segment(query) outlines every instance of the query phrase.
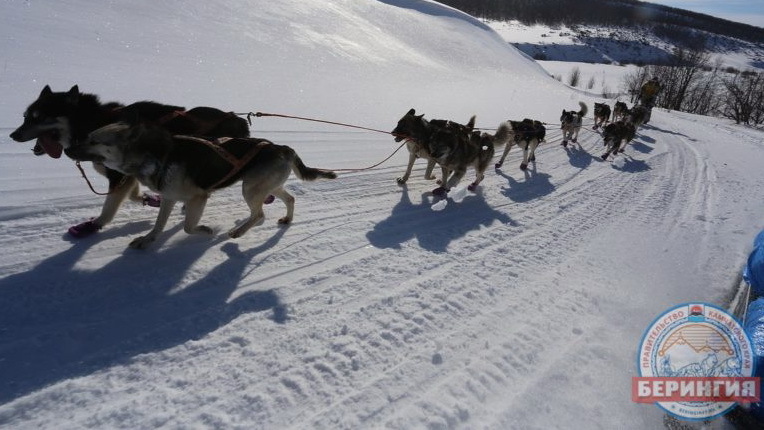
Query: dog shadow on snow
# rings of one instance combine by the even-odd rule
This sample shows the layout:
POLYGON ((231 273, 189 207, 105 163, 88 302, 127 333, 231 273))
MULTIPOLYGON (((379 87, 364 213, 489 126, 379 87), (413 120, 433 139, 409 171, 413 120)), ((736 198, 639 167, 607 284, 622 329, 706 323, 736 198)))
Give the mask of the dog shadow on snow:
POLYGON ((421 247, 432 252, 441 253, 446 252, 450 243, 472 231, 491 224, 495 221, 507 224, 517 224, 508 215, 489 206, 482 195, 478 194, 469 193, 461 202, 455 202, 449 198, 445 207, 441 210, 433 210, 432 205, 439 201, 429 192, 422 193, 418 203, 412 202, 408 188, 404 184, 401 194, 401 200, 393 207, 389 216, 375 225, 373 229, 366 234, 367 238, 374 247, 400 249, 403 243, 416 238, 421 247))
MULTIPOLYGON (((556 188, 551 181, 551 175, 537 172, 535 163, 531 163, 530 168, 523 171, 524 177, 524 181, 520 182, 511 176, 498 169, 496 170, 496 174, 504 178, 508 181, 508 187, 502 187, 502 194, 514 202, 518 203, 530 201, 547 195, 552 193, 556 188)), ((589 164, 591 161, 591 155, 590 158, 589 164)), ((578 151, 583 153, 584 151, 578 151)))
POLYGON ((42 261, 30 270, 0 279, 0 382, 0 405, 62 380, 86 375, 119 364, 127 363, 137 355, 164 350, 205 336, 244 314, 262 312, 275 323, 285 323, 288 319, 285 307, 276 293, 270 289, 246 292, 229 301, 253 258, 276 245, 287 229, 282 228, 264 242, 251 249, 240 251, 236 242, 225 243, 220 249, 229 257, 215 267, 191 268, 203 255, 228 238, 219 233, 212 239, 188 236, 160 251, 161 241, 180 231, 180 225, 168 229, 151 249, 143 251, 129 249, 93 271, 78 269, 76 264, 84 258, 98 258, 97 252, 87 252, 107 238, 124 239, 126 247, 131 237, 149 230, 145 223, 132 223, 110 228, 92 237, 73 241, 69 248, 42 261))
POLYGON ((574 167, 582 170, 590 166, 594 159, 593 155, 586 151, 580 146, 576 144, 574 144, 569 147, 564 148, 567 155, 569 159, 570 164, 574 167))

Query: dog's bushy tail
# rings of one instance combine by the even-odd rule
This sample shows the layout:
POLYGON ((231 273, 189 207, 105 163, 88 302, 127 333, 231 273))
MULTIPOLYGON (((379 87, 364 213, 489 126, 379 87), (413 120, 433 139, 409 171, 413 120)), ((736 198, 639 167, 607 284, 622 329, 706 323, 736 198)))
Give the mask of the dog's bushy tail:
POLYGON ((512 130, 508 122, 502 122, 499 126, 493 138, 493 144, 495 147, 507 144, 513 134, 512 130))
POLYGON ((323 178, 324 179, 334 179, 337 177, 336 173, 330 170, 313 168, 306 166, 300 158, 292 148, 289 148, 290 154, 290 158, 292 170, 299 179, 306 181, 312 181, 323 178))
POLYGON ((577 113, 582 117, 583 117, 587 114, 588 110, 588 109, 587 105, 583 102, 579 102, 579 104, 581 108, 579 112, 577 113))

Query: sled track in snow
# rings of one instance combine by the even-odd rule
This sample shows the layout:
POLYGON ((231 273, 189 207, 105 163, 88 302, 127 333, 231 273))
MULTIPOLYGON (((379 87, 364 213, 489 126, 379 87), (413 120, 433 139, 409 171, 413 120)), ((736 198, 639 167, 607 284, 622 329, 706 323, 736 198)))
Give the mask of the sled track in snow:
MULTIPOLYGON (((581 132, 581 142, 586 151, 566 151, 556 143, 539 146, 535 171, 523 173, 517 168, 520 151, 514 148, 500 173, 489 172, 479 191, 437 213, 431 209, 433 182, 422 180, 423 163, 419 162, 406 188, 394 183, 405 167, 400 164, 310 184, 292 180, 288 187, 298 200, 294 225, 284 229, 273 225, 284 209, 280 201, 266 207, 266 221, 239 240, 186 238, 170 220, 170 238, 145 254, 123 250, 132 236, 148 229, 155 213, 150 208, 128 207, 102 235, 59 263, 81 277, 133 276, 132 281, 120 280, 97 291, 60 293, 64 285, 32 290, 31 294, 54 294, 50 305, 70 309, 59 314, 84 331, 99 334, 104 326, 146 317, 147 322, 125 329, 118 339, 105 340, 77 363, 57 373, 62 377, 85 375, 90 363, 136 357, 136 364, 148 366, 156 381, 170 378, 176 365, 217 370, 208 377, 227 386, 246 385, 245 407, 208 400, 206 408, 188 412, 203 416, 250 414, 242 419, 272 427, 354 428, 360 425, 406 427, 444 423, 450 427, 496 407, 497 398, 509 404, 523 395, 531 375, 551 374, 568 349, 576 347, 585 327, 549 331, 544 327, 565 327, 566 314, 596 312, 600 303, 584 289, 563 289, 554 293, 524 289, 575 251, 576 244, 630 219, 648 223, 667 210, 675 217, 707 216, 713 202, 712 173, 688 144, 669 148, 665 142, 651 142, 627 149, 630 161, 624 164, 598 161, 602 141, 596 133, 581 132), (256 296, 272 290, 282 302, 269 313, 246 311, 256 296), (163 360, 163 348, 184 348, 190 350, 183 362, 150 366, 163 360), (170 280, 154 262, 173 256, 183 262, 170 269, 170 280), (93 310, 85 319, 74 310, 102 302, 109 313, 93 310), (211 339, 205 343, 183 342, 185 332, 211 339), (178 312, 171 312, 174 295, 184 297, 178 312), (114 261, 133 259, 129 269, 121 270, 114 261), (274 375, 264 380, 248 380, 247 375, 274 375), (357 405, 355 416, 339 415, 336 411, 352 410, 357 405), (242 367, 238 358, 244 355, 252 358, 242 367), (694 209, 688 214, 682 209, 687 203, 694 209)), ((236 186, 212 197, 203 220, 224 231, 247 213, 236 186)), ((18 237, 34 240, 27 253, 44 252, 44 244, 60 239, 65 223, 45 214, 42 225, 33 219, 14 221, 14 228, 25 230, 18 237)), ((67 219, 85 216, 98 207, 77 208, 81 201, 61 202, 67 219)), ((40 316, 48 310, 44 305, 32 314, 29 332, 60 317, 40 316)), ((26 344, 22 337, 6 347, 35 352, 49 348, 26 344)), ((111 371, 117 380, 130 381, 130 363, 111 371)), ((203 391, 202 382, 184 381, 190 392, 203 391)), ((52 337, 66 336, 66 328, 50 328, 52 337)), ((475 177, 470 170, 461 186, 475 177)), ((655 136, 649 127, 639 134, 655 136)))

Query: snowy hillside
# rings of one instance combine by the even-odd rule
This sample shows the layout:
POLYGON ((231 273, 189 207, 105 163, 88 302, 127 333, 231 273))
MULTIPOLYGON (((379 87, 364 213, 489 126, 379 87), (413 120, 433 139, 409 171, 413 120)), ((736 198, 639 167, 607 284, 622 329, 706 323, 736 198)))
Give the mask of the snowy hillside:
MULTIPOLYGON (((516 21, 503 22, 491 21, 487 23, 507 41, 530 56, 538 60, 615 64, 654 64, 663 62, 669 59, 677 44, 666 38, 657 36, 651 29, 636 30, 617 27, 577 26, 573 28, 564 26, 554 27, 543 25, 525 25, 516 21)), ((706 40, 706 47, 713 61, 720 60, 722 65, 740 70, 760 69, 764 67, 764 46, 755 43, 729 37, 698 31, 706 40)))
MULTIPOLYGON (((226 1, 30 2, 12 0, 1 3, 3 65, 0 109, 0 305, 0 428, 26 429, 249 428, 496 428, 660 428, 664 416, 657 407, 631 402, 631 377, 636 375, 635 353, 644 329, 657 314, 678 303, 699 300, 725 305, 754 234, 762 228, 764 178, 761 133, 720 120, 656 110, 631 147, 611 163, 598 159, 603 142, 588 118, 577 148, 565 150, 559 144, 559 111, 601 100, 563 85, 482 22, 428 0, 338 0, 226 1), (405 188, 396 184, 408 157, 402 151, 376 169, 341 174, 337 180, 309 183, 290 178, 288 188, 297 199, 294 224, 286 228, 275 225, 285 208, 278 202, 266 207, 266 221, 238 240, 226 239, 225 230, 249 214, 236 186, 213 195, 202 219, 219 232, 212 238, 190 237, 182 232, 180 212, 172 215, 167 231, 149 251, 126 250, 128 242, 151 227, 156 209, 126 203, 113 223, 92 237, 75 241, 65 229, 98 214, 104 199, 91 193, 70 160, 33 157, 30 144, 14 143, 8 136, 45 83, 61 92, 74 84, 109 101, 154 100, 188 106, 211 105, 239 112, 261 111, 313 117, 387 130, 412 106, 429 117, 467 121, 475 113, 479 127, 493 128, 506 119, 535 118, 549 123, 547 137, 529 171, 520 172, 517 148, 501 170, 491 171, 475 193, 465 191, 472 170, 439 212, 421 160, 405 188)), ((309 166, 356 169, 379 162, 398 146, 389 135, 286 119, 257 118, 252 133, 293 147, 309 166)), ((96 188, 103 190, 107 182, 89 169, 96 188)))

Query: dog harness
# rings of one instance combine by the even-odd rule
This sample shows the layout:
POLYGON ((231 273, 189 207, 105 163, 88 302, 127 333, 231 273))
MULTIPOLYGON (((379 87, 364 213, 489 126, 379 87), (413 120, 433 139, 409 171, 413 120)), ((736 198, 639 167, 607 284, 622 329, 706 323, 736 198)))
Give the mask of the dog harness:
POLYGON ((190 136, 177 135, 173 137, 205 145, 214 151, 220 157, 232 165, 231 170, 221 179, 208 188, 215 189, 219 186, 227 181, 243 169, 260 151, 265 146, 271 144, 269 141, 261 140, 250 149, 243 157, 239 158, 235 156, 225 149, 223 145, 230 140, 235 139, 226 137, 212 139, 208 139, 190 136))

